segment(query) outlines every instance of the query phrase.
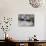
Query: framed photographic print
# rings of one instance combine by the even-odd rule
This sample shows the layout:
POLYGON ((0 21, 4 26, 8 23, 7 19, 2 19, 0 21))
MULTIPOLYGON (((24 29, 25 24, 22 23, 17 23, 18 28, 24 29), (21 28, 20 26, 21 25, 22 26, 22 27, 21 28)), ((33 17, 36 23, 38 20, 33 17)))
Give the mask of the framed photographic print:
POLYGON ((18 25, 21 26, 34 26, 34 15, 32 14, 19 14, 18 17, 18 25))

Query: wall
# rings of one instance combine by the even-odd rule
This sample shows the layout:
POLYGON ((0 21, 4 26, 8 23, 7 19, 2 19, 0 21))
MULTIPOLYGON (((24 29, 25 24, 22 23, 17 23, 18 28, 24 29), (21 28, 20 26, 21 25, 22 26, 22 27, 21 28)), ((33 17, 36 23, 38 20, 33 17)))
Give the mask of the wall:
MULTIPOLYGON (((45 15, 46 9, 44 5, 43 3, 43 7, 37 8, 35 8, 31 7, 28 0, 0 0, 0 15, 1 17, 5 16, 8 17, 12 17, 13 19, 12 25, 10 31, 8 31, 10 34, 18 40, 26 40, 30 38, 28 37, 32 37, 35 33, 36 34, 38 39, 40 40, 44 40, 45 38, 45 33, 46 35, 45 30, 45 20, 44 22, 45 18, 46 13, 45 15), (18 26, 18 14, 34 14, 35 18, 35 26, 33 27, 22 27, 18 26)), ((2 35, 0 38, 1 39, 2 39, 2 35)), ((1 30, 1 32, 0 35, 2 32, 1 30)))

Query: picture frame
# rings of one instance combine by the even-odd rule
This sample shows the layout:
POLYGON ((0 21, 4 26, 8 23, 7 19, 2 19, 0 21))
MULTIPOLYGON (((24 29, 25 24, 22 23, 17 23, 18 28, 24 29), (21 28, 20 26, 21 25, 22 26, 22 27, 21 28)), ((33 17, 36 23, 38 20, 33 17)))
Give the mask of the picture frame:
POLYGON ((34 26, 34 14, 19 14, 18 17, 18 25, 21 26, 34 26))

